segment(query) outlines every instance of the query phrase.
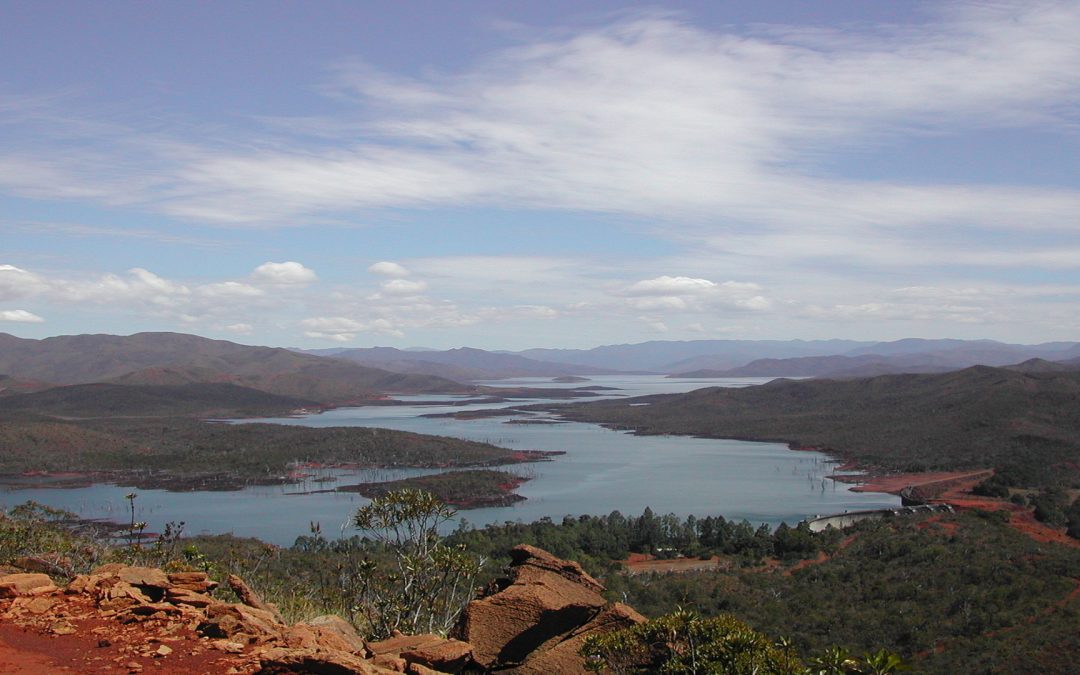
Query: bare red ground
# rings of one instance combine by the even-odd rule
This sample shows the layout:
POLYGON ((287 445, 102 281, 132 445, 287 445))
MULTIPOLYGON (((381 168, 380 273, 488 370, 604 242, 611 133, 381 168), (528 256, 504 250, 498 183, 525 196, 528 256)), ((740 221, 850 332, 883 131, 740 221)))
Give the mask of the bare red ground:
POLYGON ((943 514, 937 514, 919 523, 916 528, 948 536, 955 534, 958 528, 958 524, 954 522, 943 522, 943 514))
POLYGON ((0 602, 0 673, 7 675, 46 675, 50 673, 75 673, 91 675, 142 673, 201 675, 216 675, 251 672, 251 665, 243 663, 243 655, 229 655, 210 648, 207 641, 198 637, 188 625, 157 620, 124 624, 112 618, 104 618, 83 596, 58 596, 56 607, 41 615, 25 614, 16 618, 3 614, 11 605, 10 601, 0 602), (75 630, 69 634, 57 635, 52 630, 58 621, 64 621, 75 630), (164 656, 152 655, 162 644, 173 651, 164 656))
POLYGON ((794 573, 800 570, 817 564, 821 564, 829 560, 830 556, 824 551, 819 551, 817 557, 812 559, 807 559, 801 560, 784 572, 784 576, 790 576, 794 573))
MULTIPOLYGON (((824 551, 820 551, 817 557, 813 559, 801 560, 784 572, 785 576, 790 576, 795 572, 808 567, 826 562, 832 557, 824 551)), ((841 541, 837 549, 837 553, 847 548, 858 538, 859 534, 851 534, 841 541)))
POLYGON ((972 485, 977 484, 993 473, 990 469, 976 471, 908 473, 877 475, 834 476, 834 479, 841 482, 860 483, 851 491, 864 492, 883 492, 893 494, 899 494, 904 488, 917 486, 926 487, 934 484, 966 479, 972 481, 972 485))
POLYGON ((629 574, 681 572, 707 570, 724 569, 730 567, 731 562, 716 556, 706 560, 694 558, 656 559, 649 554, 632 553, 627 560, 621 562, 629 574))
MULTIPOLYGON (((862 481, 854 490, 898 494, 906 487, 918 487, 929 493, 941 490, 929 501, 948 504, 958 511, 982 510, 989 511, 1008 511, 1010 515, 1010 525, 1027 536, 1041 543, 1054 543, 1072 547, 1080 547, 1080 541, 1069 537, 1062 528, 1055 528, 1035 520, 1032 509, 999 499, 984 497, 972 494, 973 488, 993 473, 989 470, 961 472, 935 472, 862 477, 854 476, 847 478, 847 482, 862 481)), ((936 523, 949 534, 955 531, 955 524, 936 523)), ((927 523, 935 522, 933 517, 927 523)), ((837 480, 846 480, 841 476, 837 480)))

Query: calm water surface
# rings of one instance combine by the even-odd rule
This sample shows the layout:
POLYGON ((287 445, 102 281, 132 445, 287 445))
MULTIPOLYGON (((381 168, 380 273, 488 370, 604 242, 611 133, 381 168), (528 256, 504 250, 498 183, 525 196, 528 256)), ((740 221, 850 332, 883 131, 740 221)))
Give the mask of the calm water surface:
MULTIPOLYGON (((848 487, 825 478, 836 464, 820 453, 790 451, 783 444, 703 439, 674 436, 637 436, 584 423, 532 424, 506 423, 527 418, 519 413, 473 420, 422 417, 429 414, 504 407, 508 404, 451 405, 461 397, 403 396, 408 405, 344 408, 304 417, 257 420, 291 425, 380 427, 490 442, 507 448, 565 451, 555 461, 511 466, 508 470, 531 479, 517 490, 527 500, 514 506, 463 511, 459 514, 475 525, 518 520, 529 522, 546 516, 559 521, 564 515, 607 514, 616 509, 627 515, 639 515, 647 505, 658 513, 717 515, 759 523, 793 523, 811 515, 898 505, 900 498, 885 494, 852 492, 848 487), (440 401, 443 405, 414 405, 420 401, 440 401)), ((432 473, 428 470, 330 470, 297 486, 255 487, 233 492, 172 493, 159 490, 138 490, 136 517, 158 530, 167 521, 185 521, 187 533, 232 533, 290 545, 297 535, 307 534, 311 521, 320 522, 325 533, 346 532, 349 515, 368 500, 355 494, 309 493, 338 485, 432 473), (335 482, 316 482, 319 477, 335 482)), ((27 487, 21 489, 4 488, 0 498, 8 507, 29 499, 72 510, 85 517, 128 520, 127 488, 109 485, 64 490, 27 487)), ((682 392, 707 386, 743 386, 762 383, 769 378, 734 378, 722 380, 679 380, 653 376, 597 376, 584 383, 562 384, 540 377, 487 383, 496 386, 617 386, 618 391, 602 391, 603 397, 682 392)))

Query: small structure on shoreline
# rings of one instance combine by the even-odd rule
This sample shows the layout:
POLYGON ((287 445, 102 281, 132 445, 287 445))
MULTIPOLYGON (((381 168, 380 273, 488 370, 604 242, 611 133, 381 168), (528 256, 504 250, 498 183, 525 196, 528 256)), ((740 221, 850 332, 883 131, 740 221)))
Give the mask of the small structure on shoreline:
POLYGON ((922 504, 889 509, 880 509, 848 512, 811 518, 805 521, 812 532, 821 532, 829 528, 844 529, 864 520, 874 520, 928 512, 953 512, 953 507, 948 504, 922 504))

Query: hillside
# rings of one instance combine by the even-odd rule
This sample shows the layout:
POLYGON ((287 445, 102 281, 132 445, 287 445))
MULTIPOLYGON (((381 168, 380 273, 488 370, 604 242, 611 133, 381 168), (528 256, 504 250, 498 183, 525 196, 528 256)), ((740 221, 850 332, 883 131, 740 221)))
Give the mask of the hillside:
POLYGON ((46 389, 54 385, 38 381, 13 378, 6 375, 0 374, 0 397, 24 394, 46 389))
POLYGON ((227 383, 192 383, 173 385, 126 385, 102 383, 56 387, 39 392, 0 398, 0 415, 21 411, 50 416, 91 417, 169 416, 173 415, 234 416, 283 414, 296 409, 317 406, 314 401, 276 395, 227 383))
POLYGON ((466 386, 438 377, 400 374, 276 348, 256 347, 176 333, 141 333, 129 336, 95 335, 63 336, 32 341, 0 333, 0 371, 17 378, 41 380, 58 384, 82 384, 107 381, 138 385, 227 382, 282 396, 300 398, 326 404, 359 400, 388 392, 427 393, 464 391, 466 386))
POLYGON ((707 388, 681 395, 654 396, 616 402, 606 401, 561 408, 559 413, 573 419, 593 421, 650 434, 680 434, 789 442, 795 445, 825 448, 861 465, 911 471, 994 466, 1011 474, 1020 484, 1052 484, 1080 477, 1080 372, 1025 372, 980 366, 943 374, 893 375, 847 380, 777 380, 764 385, 739 389, 707 388))

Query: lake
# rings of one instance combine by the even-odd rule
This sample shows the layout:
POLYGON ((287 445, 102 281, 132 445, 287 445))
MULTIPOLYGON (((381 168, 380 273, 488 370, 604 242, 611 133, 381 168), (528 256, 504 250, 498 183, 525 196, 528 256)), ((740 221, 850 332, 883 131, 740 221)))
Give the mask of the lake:
MULTIPOLYGON (((821 453, 792 451, 782 444, 667 436, 638 436, 585 423, 527 424, 507 422, 548 417, 508 412, 505 416, 466 420, 422 415, 508 407, 506 403, 453 405, 463 397, 401 396, 404 405, 342 408, 304 417, 231 421, 235 424, 256 421, 295 425, 380 427, 483 441, 510 448, 565 451, 553 461, 513 466, 506 469, 530 479, 517 490, 527 500, 512 506, 461 511, 459 515, 475 525, 549 517, 557 521, 567 515, 621 513, 637 516, 648 506, 657 514, 716 515, 774 525, 797 522, 811 515, 898 506, 899 498, 888 494, 852 492, 849 486, 824 478, 835 470, 835 462, 821 453), (416 405, 416 401, 439 401, 438 405, 416 405)), ((369 500, 351 493, 306 493, 313 489, 438 472, 434 470, 334 470, 327 470, 299 485, 248 488, 231 492, 173 493, 161 490, 138 490, 136 518, 158 531, 167 521, 185 521, 187 533, 233 533, 285 545, 309 531, 310 522, 319 522, 327 535, 352 533, 347 524, 352 513, 369 500)), ((128 488, 105 484, 64 490, 35 488, 31 479, 19 489, 4 488, 0 498, 8 507, 29 499, 74 511, 84 517, 128 521, 128 488)), ((708 386, 749 386, 771 378, 733 378, 718 380, 684 380, 650 376, 596 376, 583 383, 554 383, 543 377, 483 383, 494 386, 538 386, 551 387, 602 386, 618 390, 600 392, 603 398, 660 393, 677 393, 708 386)), ((520 404, 544 402, 531 399, 520 404)))

